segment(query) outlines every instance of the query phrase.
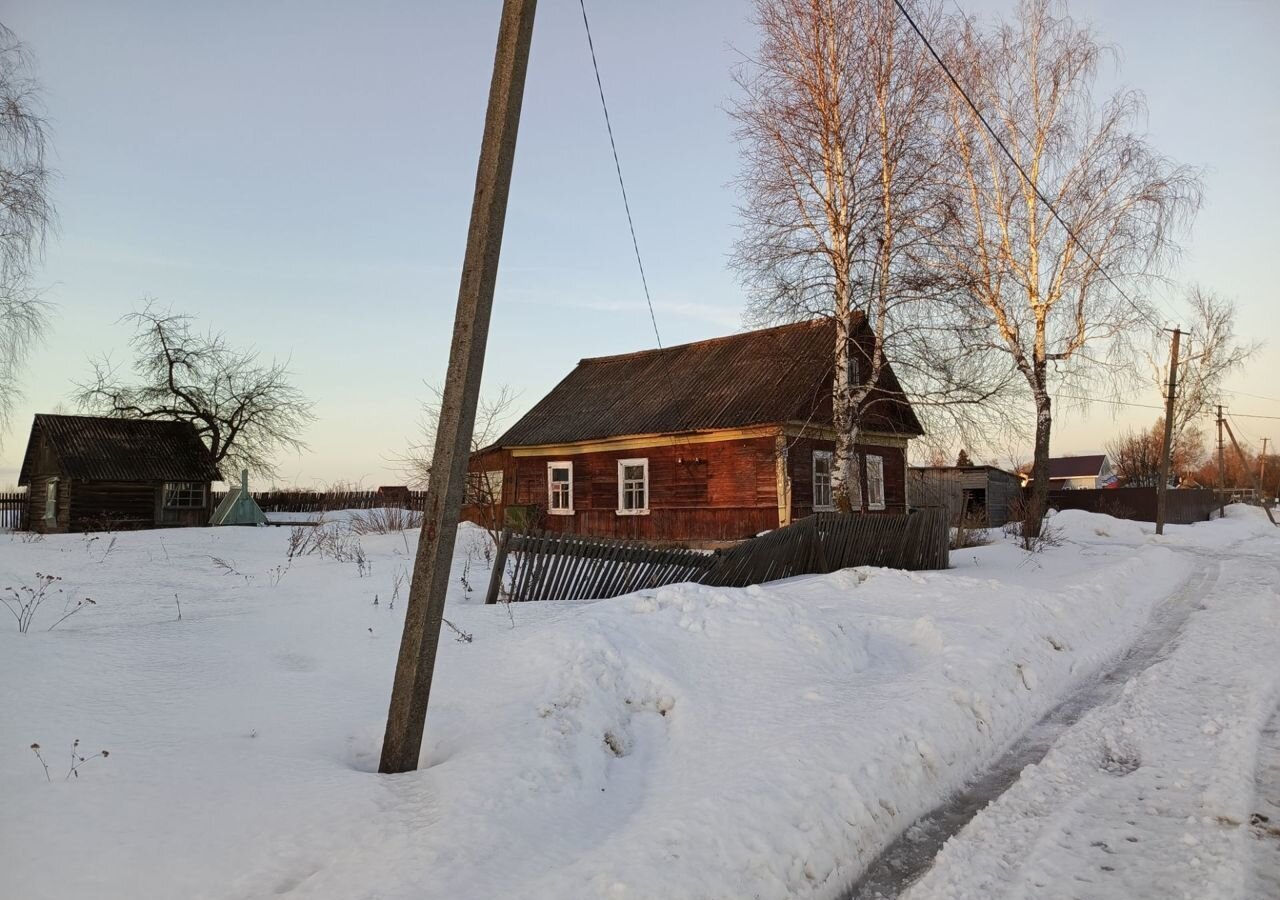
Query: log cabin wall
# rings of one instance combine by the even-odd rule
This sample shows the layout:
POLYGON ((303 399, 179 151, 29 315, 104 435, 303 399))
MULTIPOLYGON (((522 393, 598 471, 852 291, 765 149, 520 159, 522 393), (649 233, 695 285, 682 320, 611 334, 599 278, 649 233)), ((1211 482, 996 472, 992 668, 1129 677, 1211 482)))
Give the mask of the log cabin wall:
POLYGON ((155 527, 158 485, 134 482, 80 482, 71 490, 71 516, 72 530, 102 530, 109 526, 124 528, 138 528, 155 527))
POLYGON ((547 452, 523 450, 507 457, 503 492, 505 505, 536 506, 544 512, 539 522, 548 530, 651 541, 722 541, 742 539, 779 526, 774 436, 766 436, 710 442, 689 443, 667 437, 650 447, 573 453, 563 449, 547 452), (648 514, 619 515, 618 462, 625 459, 648 459, 648 514), (573 462, 573 515, 548 515, 548 462, 573 462))
MULTIPOLYGON (((907 510, 906 476, 906 452, 904 448, 875 442, 874 435, 870 443, 857 443, 858 467, 863 512, 867 510, 866 458, 868 454, 881 456, 884 461, 884 473, 885 513, 901 513, 907 510)), ((793 436, 787 440, 787 466, 791 484, 792 505, 791 512, 793 521, 813 513, 813 452, 818 451, 834 451, 834 440, 793 436)))

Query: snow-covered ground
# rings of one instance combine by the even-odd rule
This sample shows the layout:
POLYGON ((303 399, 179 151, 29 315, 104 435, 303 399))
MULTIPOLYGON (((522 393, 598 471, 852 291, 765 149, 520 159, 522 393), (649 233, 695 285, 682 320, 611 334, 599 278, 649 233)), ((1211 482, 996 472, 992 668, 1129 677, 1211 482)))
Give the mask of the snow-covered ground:
POLYGON ((1070 511, 1053 518, 1064 544, 1030 555, 1008 542, 953 553, 954 570, 921 575, 868 568, 738 590, 680 585, 602 601, 484 607, 484 533, 468 527, 460 538, 447 617, 457 631, 444 632, 420 771, 389 777, 375 774, 415 533, 359 537, 363 559, 286 558, 290 529, 183 529, 96 537, 56 536, 34 544, 0 536, 0 586, 34 585, 37 571, 63 577, 26 634, 0 628, 0 847, 0 897, 171 897, 444 898, 837 897, 893 837, 997 757, 1023 730, 1124 652, 1206 556, 1242 560, 1240 573, 1228 566, 1172 654, 1124 695, 1133 709, 1086 718, 1104 743, 1054 751, 1039 769, 1077 772, 1030 791, 1022 817, 1038 833, 1068 834, 1061 855, 983 848, 982 831, 998 844, 998 806, 1017 802, 1018 785, 949 847, 942 862, 958 874, 918 885, 915 897, 941 896, 984 878, 1001 891, 1024 860, 1042 860, 1046 870, 1096 867, 1094 840, 1064 820, 1036 821, 1036 797, 1050 791, 1107 820, 1098 840, 1123 842, 1138 827, 1155 849, 1193 838, 1174 863, 1204 867, 1189 891, 1246 869, 1248 821, 1221 836, 1202 820, 1244 815, 1252 797, 1256 735, 1275 703, 1274 645, 1280 626, 1259 585, 1280 555, 1271 527, 1248 511, 1155 539, 1146 526, 1070 511), (1125 774, 1079 770, 1105 746, 1125 774), (109 750, 64 781, 73 739, 83 755, 109 750), (1182 803, 1199 804, 1175 834, 1165 817, 1182 813, 1182 803), (95 604, 46 630, 83 596, 95 604), (36 741, 50 766, 51 783, 29 745, 36 741))

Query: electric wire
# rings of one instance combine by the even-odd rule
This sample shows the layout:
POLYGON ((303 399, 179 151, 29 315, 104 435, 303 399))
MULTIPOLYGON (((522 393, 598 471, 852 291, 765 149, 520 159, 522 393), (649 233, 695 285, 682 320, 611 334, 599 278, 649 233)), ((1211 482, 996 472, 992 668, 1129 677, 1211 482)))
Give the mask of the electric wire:
POLYGON ((1164 330, 1164 326, 1156 321, 1150 313, 1128 295, 1101 264, 1090 249, 1079 239, 1075 232, 1028 174, 978 107, 907 10, 902 0, 894 0, 895 5, 934 59, 942 69, 956 90, 965 101, 1027 184, 1073 241, 1119 294, 1144 319, 1159 331, 1164 330))
POLYGON ((615 140, 601 78, 584 0, 579 0, 594 72, 618 179, 634 250, 658 348, 662 348, 661 340, 639 247, 615 140))

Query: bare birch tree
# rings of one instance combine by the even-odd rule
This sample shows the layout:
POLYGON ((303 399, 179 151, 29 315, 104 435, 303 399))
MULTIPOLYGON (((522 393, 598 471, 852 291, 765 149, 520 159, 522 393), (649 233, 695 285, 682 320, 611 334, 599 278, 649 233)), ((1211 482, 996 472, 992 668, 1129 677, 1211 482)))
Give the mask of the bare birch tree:
MULTIPOLYGON (((742 230, 733 261, 751 296, 747 319, 759 324, 830 316, 836 323, 833 357, 833 499, 839 508, 849 510, 856 495, 855 443, 888 358, 920 413, 931 396, 934 408, 957 425, 1000 390, 1004 375, 992 371, 989 358, 967 352, 955 339, 954 288, 935 259, 934 241, 945 221, 944 196, 933 175, 939 148, 937 125, 946 101, 943 76, 890 0, 757 0, 756 13, 763 40, 758 53, 735 72, 741 96, 733 107, 744 164, 740 178, 742 230), (860 342, 858 331, 866 327, 871 339, 860 342)), ((929 4, 922 14, 928 22, 941 21, 937 6, 929 4)))
MULTIPOLYGON (((123 320, 135 325, 133 379, 126 378, 105 358, 92 362, 92 378, 78 385, 74 397, 81 410, 123 418, 177 420, 191 422, 218 463, 268 476, 275 474, 274 458, 281 452, 306 449, 299 435, 314 419, 311 402, 293 385, 287 361, 262 362, 256 351, 233 348, 222 333, 200 333, 192 328, 193 318, 148 304, 123 320)), ((224 477, 234 474, 223 468, 224 477)))
POLYGON ((46 161, 49 128, 41 112, 38 83, 33 75, 34 63, 29 53, 10 29, 0 24, 0 443, 19 395, 20 373, 32 348, 47 326, 48 308, 31 282, 35 265, 40 259, 47 234, 55 225, 55 214, 50 193, 53 174, 46 161))
POLYGON ((1093 33, 1064 14, 1056 16, 1052 0, 1022 0, 1013 21, 982 34, 966 21, 945 53, 958 79, 1003 144, 1003 149, 964 97, 952 90, 949 106, 955 144, 946 158, 957 166, 956 218, 946 243, 958 278, 969 284, 976 320, 990 330, 991 346, 1008 355, 1028 386, 1035 408, 1035 439, 1027 533, 1037 535, 1047 496, 1052 417, 1051 390, 1064 379, 1107 376, 1107 363, 1132 368, 1126 343, 1157 321, 1141 299, 1139 288, 1171 258, 1178 229, 1199 206, 1198 175, 1158 154, 1142 133, 1143 97, 1134 91, 1120 91, 1099 105, 1094 98, 1095 82, 1105 51, 1093 33), (1048 198, 1075 234, 1071 236, 1038 195, 1048 198))
MULTIPOLYGON (((1212 414, 1215 404, 1222 402, 1223 386, 1226 379, 1242 369, 1246 363, 1262 346, 1259 342, 1243 344, 1237 342, 1235 331, 1236 310, 1234 303, 1198 286, 1194 286, 1187 291, 1186 300, 1191 322, 1180 358, 1177 395, 1174 403, 1173 431, 1175 438, 1184 432, 1196 418, 1212 414)), ((1156 335, 1156 344, 1147 355, 1155 383, 1164 393, 1167 376, 1167 335, 1156 335)))

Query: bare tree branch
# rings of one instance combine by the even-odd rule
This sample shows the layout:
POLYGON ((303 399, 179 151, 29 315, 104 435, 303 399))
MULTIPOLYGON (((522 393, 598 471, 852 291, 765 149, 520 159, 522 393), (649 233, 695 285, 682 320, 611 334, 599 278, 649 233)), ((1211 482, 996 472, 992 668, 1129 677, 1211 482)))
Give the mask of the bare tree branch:
POLYGON ((47 164, 48 125, 42 113, 33 59, 11 30, 0 24, 0 444, 19 396, 20 375, 30 352, 47 327, 49 308, 31 282, 49 232, 56 226, 56 217, 50 194, 53 173, 47 164))
POLYGON ((299 452, 307 447, 299 436, 314 419, 313 405, 292 383, 287 360, 261 361, 257 351, 232 348, 222 333, 194 331, 192 317, 161 308, 150 300, 140 310, 123 317, 136 328, 130 344, 134 352, 133 379, 125 378, 107 358, 91 361, 92 376, 78 385, 73 400, 85 411, 124 418, 182 420, 193 425, 228 478, 235 470, 242 468, 267 477, 276 473, 275 458, 283 451, 299 452))

